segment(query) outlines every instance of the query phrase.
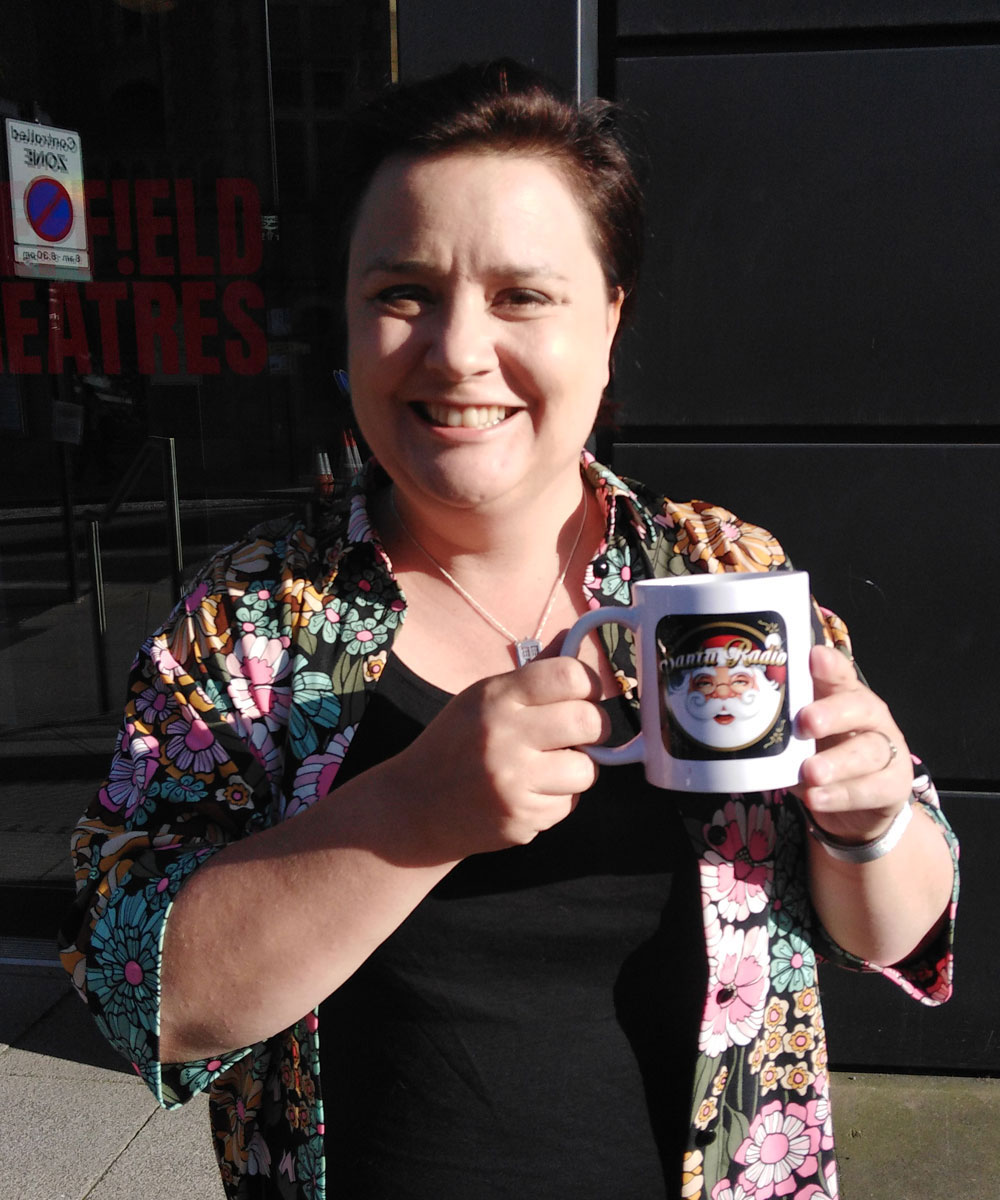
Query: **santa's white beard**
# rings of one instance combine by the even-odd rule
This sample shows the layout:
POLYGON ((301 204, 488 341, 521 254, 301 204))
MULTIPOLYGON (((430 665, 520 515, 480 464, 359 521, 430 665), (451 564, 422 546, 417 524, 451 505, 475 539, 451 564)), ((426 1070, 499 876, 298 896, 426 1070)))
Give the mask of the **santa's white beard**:
POLYGON ((767 685, 767 690, 753 689, 724 700, 707 698, 697 692, 670 693, 667 698, 673 717, 686 734, 697 742, 715 749, 731 750, 747 746, 759 740, 772 727, 780 708, 782 696, 781 689, 767 685))

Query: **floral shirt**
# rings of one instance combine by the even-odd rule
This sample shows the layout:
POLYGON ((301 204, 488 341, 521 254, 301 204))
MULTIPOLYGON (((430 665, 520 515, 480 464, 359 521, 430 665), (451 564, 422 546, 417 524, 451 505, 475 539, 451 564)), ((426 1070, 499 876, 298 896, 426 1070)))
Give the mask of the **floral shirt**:
MULTIPOLYGON (((347 499, 328 503, 314 521, 288 520, 263 526, 209 563, 163 627, 146 642, 133 667, 125 716, 109 775, 73 835, 77 899, 64 932, 63 962, 107 1038, 129 1059, 165 1108, 210 1088, 212 1130, 227 1197, 313 1200, 338 1194, 335 1180, 326 1181, 317 1012, 263 1043, 211 1060, 162 1065, 158 1058, 160 951, 171 904, 186 878, 226 844, 298 814, 330 791, 405 613, 405 601, 366 513, 365 494, 377 469, 371 464, 347 499)), ((816 920, 808 898, 801 810, 794 798, 775 793, 677 799, 699 863, 708 972, 682 1187, 686 1200, 813 1200, 837 1195, 824 1028, 815 979, 819 954, 863 970, 868 966, 831 944, 816 920)), ((606 513, 606 536, 584 579, 590 607, 628 604, 631 580, 696 572, 775 570, 788 566, 780 545, 766 532, 706 503, 675 504, 619 479, 585 456, 584 471, 606 513)), ((950 928, 925 959, 882 971, 924 1004, 942 1003, 950 993, 950 928)), ((630 699, 635 685, 631 634, 607 623, 600 630, 623 691, 630 699)), ((816 636, 850 653, 846 630, 832 614, 816 608, 816 636)), ((916 794, 955 848, 931 783, 918 766, 916 794)), ((245 937, 252 936, 254 905, 274 898, 248 894, 245 937)))

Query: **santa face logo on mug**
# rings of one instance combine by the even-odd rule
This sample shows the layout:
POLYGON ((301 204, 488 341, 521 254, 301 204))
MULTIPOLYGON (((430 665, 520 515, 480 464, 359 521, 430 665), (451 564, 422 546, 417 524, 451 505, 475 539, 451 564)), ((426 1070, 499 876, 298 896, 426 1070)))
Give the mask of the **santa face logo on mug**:
POLYGON ((661 684, 661 726, 665 744, 670 754, 686 758, 723 757, 734 752, 763 756, 782 752, 790 734, 786 703, 787 654, 783 625, 777 613, 750 613, 722 620, 680 615, 662 619, 657 630, 661 684))

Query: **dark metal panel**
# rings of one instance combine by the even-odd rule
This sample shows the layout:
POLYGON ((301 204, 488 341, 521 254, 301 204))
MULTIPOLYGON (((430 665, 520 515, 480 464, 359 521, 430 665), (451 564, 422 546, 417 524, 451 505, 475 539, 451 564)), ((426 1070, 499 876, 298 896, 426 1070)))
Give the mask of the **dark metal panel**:
POLYGON ((981 46, 863 52, 731 54, 622 59, 617 66, 619 96, 644 113, 653 158, 649 195, 650 230, 637 327, 623 340, 619 376, 627 421, 634 424, 980 424, 997 420, 995 383, 1000 373, 1000 212, 994 200, 1000 189, 1000 47, 981 46))
POLYGON ((753 3, 736 0, 618 0, 618 28, 621 36, 682 35, 709 33, 750 33, 778 31, 817 31, 847 28, 863 29, 928 25, 942 27, 988 23, 1000 19, 1000 5, 993 0, 952 0, 946 5, 937 0, 757 0, 753 3))
POLYGON ((897 987, 878 976, 859 975, 827 965, 820 968, 820 980, 832 1067, 843 1069, 994 1073, 1000 1072, 1000 1037, 997 1030, 995 995, 995 915, 1000 898, 995 859, 1000 837, 1000 794, 942 794, 942 805, 961 842, 961 891, 955 941, 956 968, 954 997, 941 1008, 917 1004, 897 987))
POLYGON ((418 79, 452 67, 458 63, 510 56, 539 69, 582 98, 596 95, 597 67, 597 0, 546 0, 545 4, 523 0, 491 0, 490 4, 476 5, 463 0, 398 0, 399 53, 400 77, 405 80, 418 79))
POLYGON ((999 445, 756 445, 730 442, 723 444, 618 444, 614 450, 615 470, 654 486, 675 500, 705 499, 775 532, 795 564, 809 571, 814 595, 849 623, 857 656, 873 689, 887 700, 913 748, 927 760, 937 777, 977 790, 1000 790, 997 737, 1000 726, 1000 691, 984 681, 980 668, 1000 592, 1000 566, 993 529, 1000 450, 999 445))

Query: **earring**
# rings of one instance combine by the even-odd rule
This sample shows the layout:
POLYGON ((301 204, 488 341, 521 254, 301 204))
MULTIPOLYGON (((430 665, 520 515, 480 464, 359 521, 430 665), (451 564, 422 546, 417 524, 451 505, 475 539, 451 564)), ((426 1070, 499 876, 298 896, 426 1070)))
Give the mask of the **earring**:
POLYGON ((350 399, 350 392, 348 376, 346 370, 339 368, 333 370, 333 378, 341 397, 345 399, 350 399))

